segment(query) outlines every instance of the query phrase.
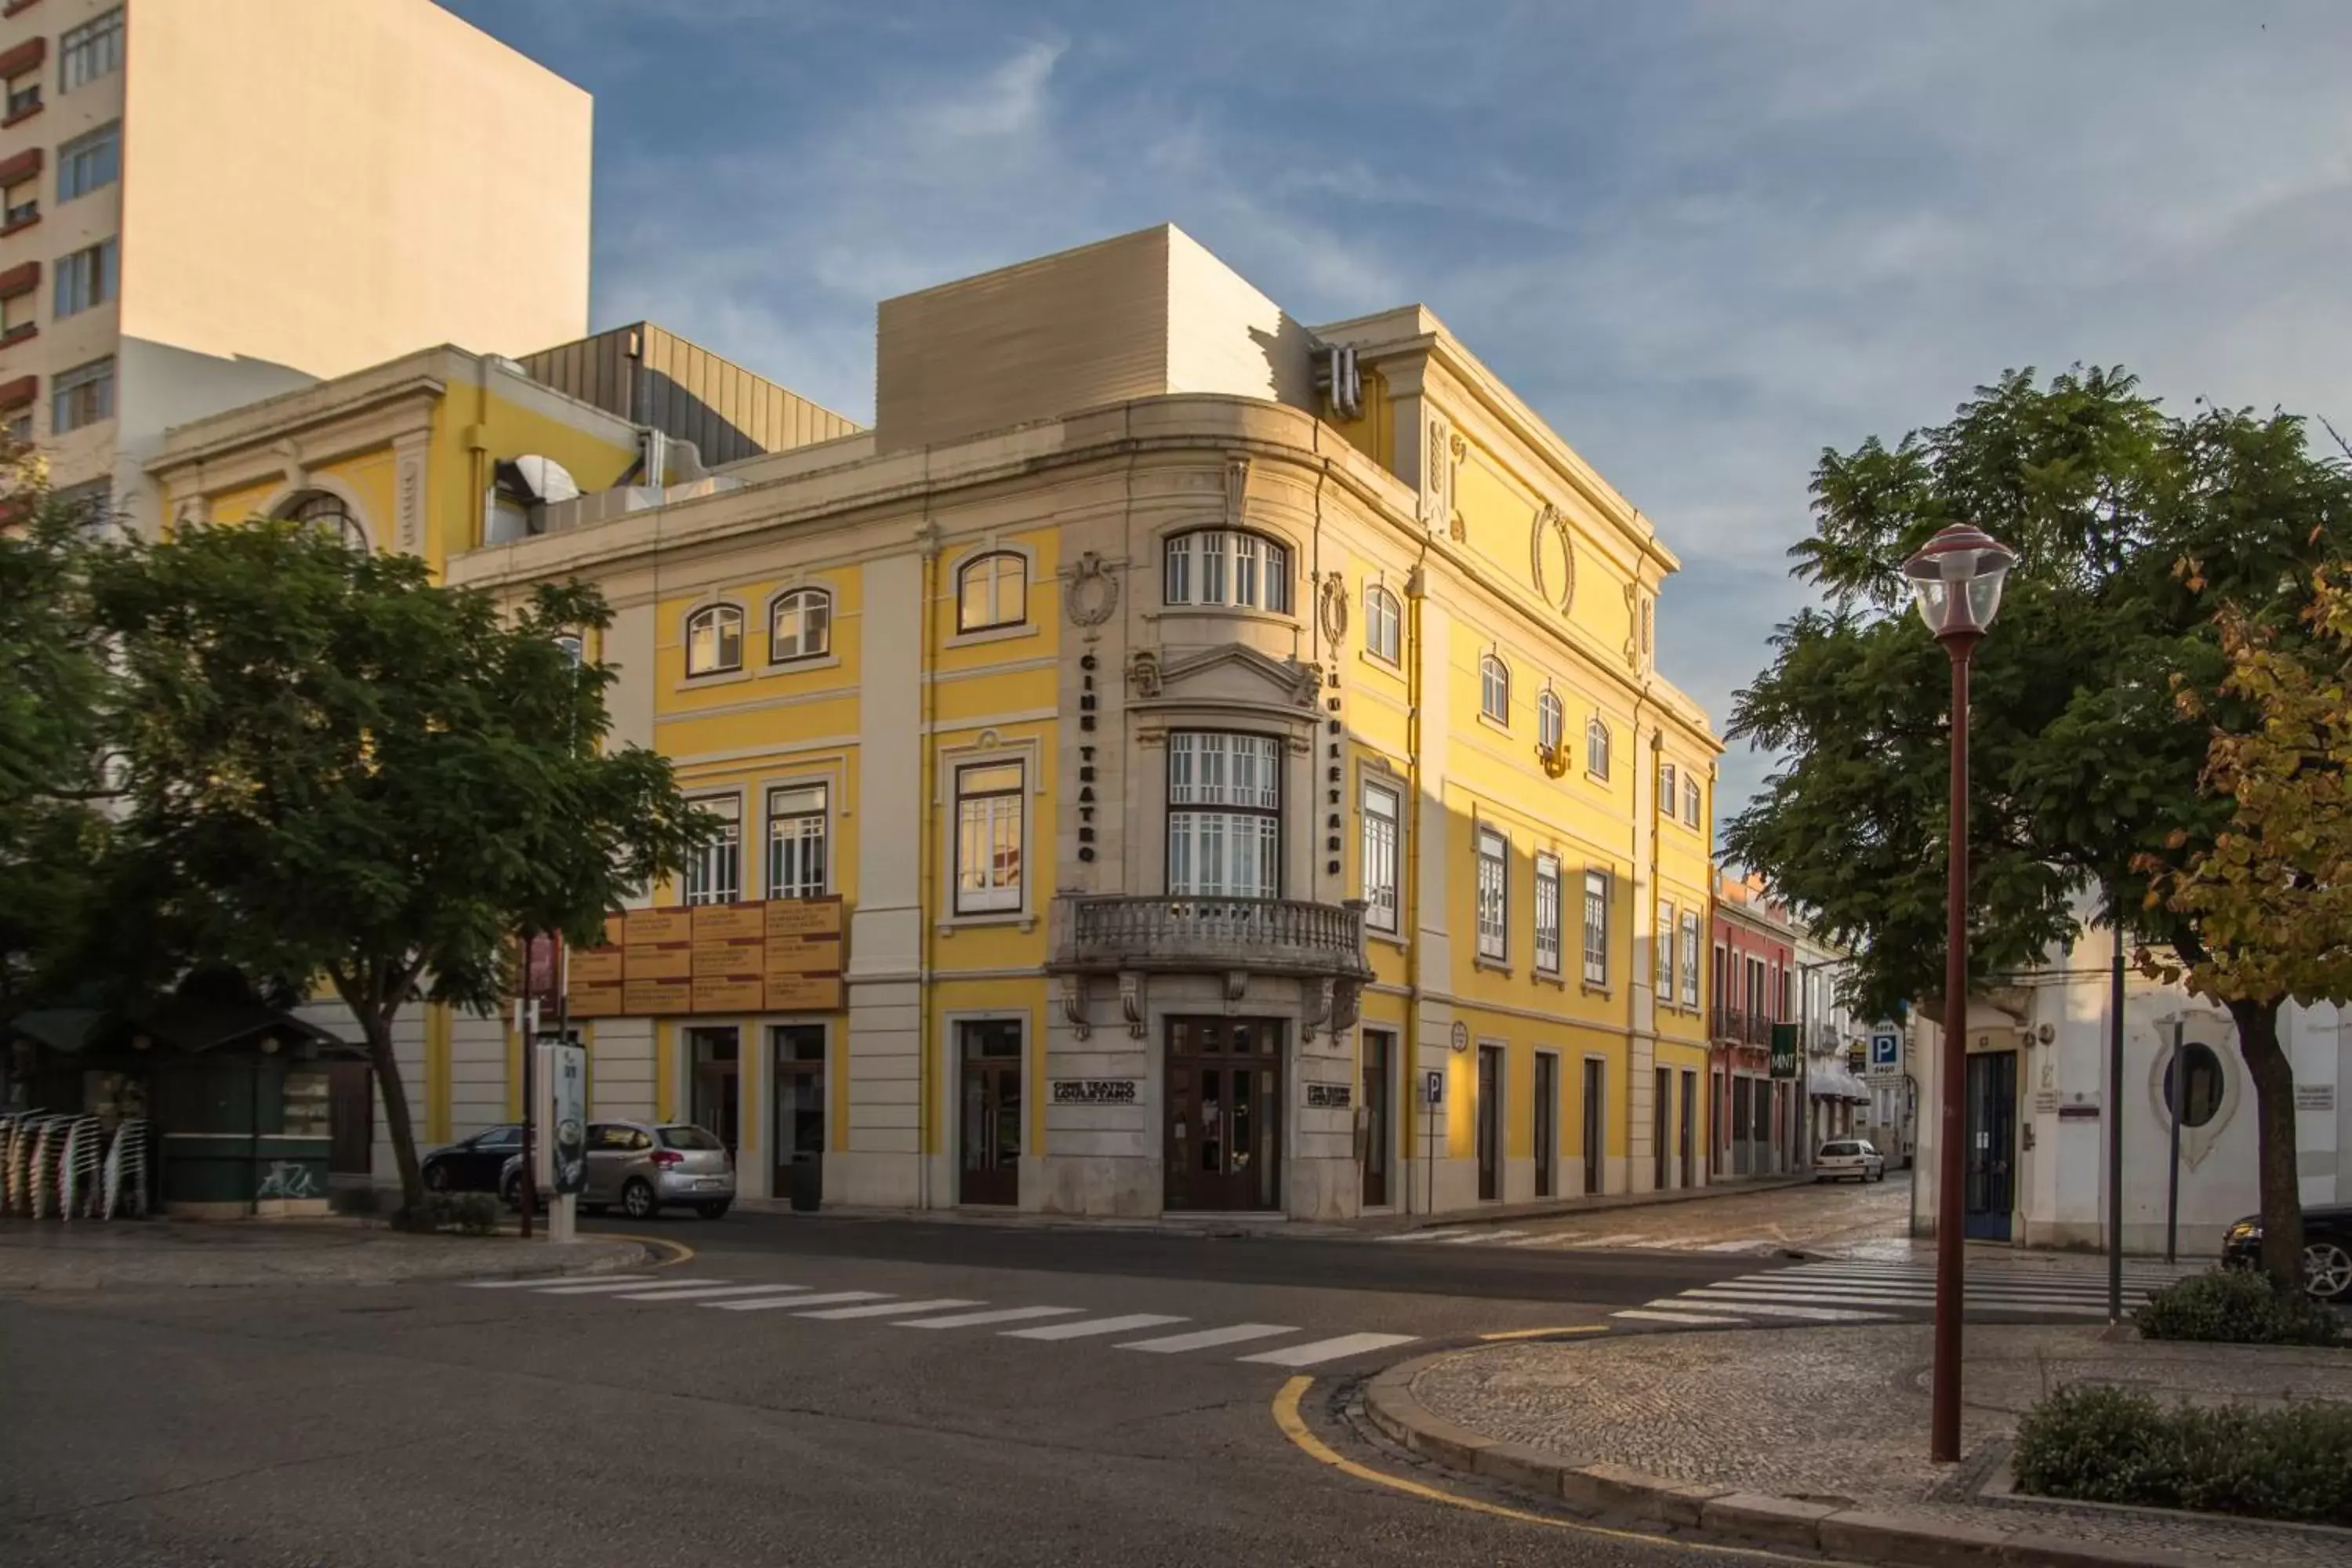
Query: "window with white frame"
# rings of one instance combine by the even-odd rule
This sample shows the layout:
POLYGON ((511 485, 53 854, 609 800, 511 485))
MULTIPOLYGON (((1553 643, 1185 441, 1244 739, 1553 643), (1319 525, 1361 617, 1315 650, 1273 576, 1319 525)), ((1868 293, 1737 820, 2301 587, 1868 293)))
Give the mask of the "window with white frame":
POLYGON ((1400 882, 1401 802, 1397 792, 1384 785, 1367 784, 1363 789, 1361 857, 1362 895, 1367 905, 1365 918, 1369 927, 1395 933, 1400 926, 1400 882))
POLYGON ((122 62, 123 13, 120 6, 82 25, 64 31, 59 37, 60 89, 66 93, 121 68, 122 62))
POLYGON ((1696 828, 1701 825, 1703 804, 1701 785, 1695 773, 1685 769, 1683 788, 1683 817, 1687 826, 1696 828))
POLYGON ((1560 862, 1557 857, 1547 853, 1536 857, 1534 882, 1534 964, 1538 973, 1558 976, 1562 971, 1562 889, 1560 862))
POLYGON ((110 356, 59 373, 51 383, 52 403, 50 430, 53 435, 61 434, 114 416, 115 361, 110 356))
POLYGON ((1672 1004, 1675 990, 1675 950, 1676 911, 1671 901, 1661 899, 1656 904, 1656 923, 1654 931, 1654 994, 1659 1001, 1672 1004))
POLYGON ((1279 772, 1285 746, 1279 738, 1220 731, 1172 731, 1169 736, 1167 887, 1171 894, 1269 899, 1280 897, 1281 794, 1279 772))
POLYGON ((58 193, 60 205, 115 183, 120 175, 121 124, 117 121, 71 139, 58 147, 58 193))
POLYGON ((1022 906, 1024 769, 1021 762, 965 764, 955 770, 957 842, 957 913, 1018 910, 1022 906))
POLYGON ((1562 742, 1564 731, 1564 708, 1559 699, 1554 691, 1547 689, 1539 694, 1538 707, 1538 745, 1547 754, 1557 753, 1562 742))
POLYGON ((1497 655, 1482 656, 1480 663, 1481 692, 1481 712, 1486 718, 1507 726, 1510 719, 1510 679, 1508 668, 1497 655))
POLYGON ((740 799, 735 795, 695 799, 689 804, 720 820, 719 829, 688 854, 685 868, 684 901, 690 905, 733 902, 740 899, 740 799))
POLYGON ((1686 910, 1680 915, 1680 937, 1681 955, 1680 996, 1683 1006, 1696 1010, 1699 1005, 1700 921, 1697 912, 1686 910))
POLYGON ((1675 763, 1662 761, 1659 765, 1657 783, 1658 809, 1662 817, 1667 820, 1675 819, 1678 805, 1677 771, 1675 763))
POLYGON ((995 551, 968 560, 958 569, 958 631, 962 633, 1023 625, 1026 619, 1027 562, 1024 556, 1010 551, 995 551))
POLYGON ((1367 584, 1365 595, 1366 649, 1375 658, 1393 665, 1401 663, 1401 606, 1395 595, 1380 584, 1367 584))
POLYGON ((1482 826, 1476 830, 1476 952, 1479 958, 1498 963, 1507 961, 1507 841, 1500 832, 1482 826))
POLYGON ((1589 869, 1585 872, 1582 935, 1582 970, 1585 983, 1595 985, 1608 984, 1610 876, 1605 870, 1589 869))
POLYGON ((772 899, 804 899, 821 897, 827 891, 829 821, 827 786, 823 784, 787 785, 769 790, 767 799, 768 896, 772 899))
POLYGON ((738 670, 741 668, 742 611, 733 605, 716 605, 696 611, 687 621, 686 673, 691 677, 738 670))
POLYGON ((59 258, 56 264, 52 313, 58 319, 68 318, 112 300, 120 291, 117 241, 110 237, 95 245, 59 258))
POLYGON ((821 657, 830 651, 831 595, 819 588, 796 588, 778 595, 770 606, 770 658, 772 664, 821 657))
POLYGON ((1205 529, 1178 534, 1166 541, 1163 601, 1171 605, 1233 606, 1289 614, 1292 608, 1288 548, 1270 539, 1238 530, 1205 529))
POLYGON ((1611 753, 1611 737, 1607 724, 1597 715, 1588 721, 1586 739, 1587 755, 1587 771, 1597 778, 1607 780, 1610 773, 1611 753))

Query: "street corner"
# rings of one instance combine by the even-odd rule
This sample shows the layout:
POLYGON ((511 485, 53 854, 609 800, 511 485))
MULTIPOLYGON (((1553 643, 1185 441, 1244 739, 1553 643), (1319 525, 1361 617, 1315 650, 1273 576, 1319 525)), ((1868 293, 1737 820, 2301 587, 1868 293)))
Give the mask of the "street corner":
POLYGON ((0 1291, 58 1292, 302 1285, 373 1286, 481 1278, 531 1278, 593 1274, 671 1264, 691 1256, 691 1249, 655 1237, 589 1236, 567 1242, 527 1241, 510 1235, 484 1237, 408 1233, 376 1225, 331 1222, 251 1225, 219 1222, 163 1221, 102 1226, 0 1221, 0 1291))

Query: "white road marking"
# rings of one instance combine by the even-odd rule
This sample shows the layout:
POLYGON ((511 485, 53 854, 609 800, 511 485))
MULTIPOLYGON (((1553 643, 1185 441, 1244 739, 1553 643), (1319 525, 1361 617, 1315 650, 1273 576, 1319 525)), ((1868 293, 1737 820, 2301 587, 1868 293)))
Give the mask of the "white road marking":
MULTIPOLYGON (((1815 1291, 1701 1289, 1684 1292, 1679 1299, 1714 1304, 1754 1301, 1830 1306, 1885 1306, 1917 1309, 1933 1308, 1933 1293, 1852 1290, 1815 1291)), ((1968 1308, 2019 1312, 2093 1313, 2105 1315, 2105 1306, 1995 1294, 1969 1292, 1965 1303, 1968 1308)))
POLYGON ((1173 1353, 1276 1336, 1299 1331, 1293 1326, 1255 1323, 1243 1323, 1161 1338, 1125 1342, 1115 1348, 1159 1353, 1173 1353))
POLYGON ((886 1302, 882 1304, 847 1307, 794 1314, 814 1320, 852 1320, 883 1316, 909 1316, 924 1312, 978 1306, 982 1302, 967 1299, 935 1299, 930 1300, 886 1302))
POLYGON ((1459 1245, 1500 1242, 1511 1237, 1520 1237, 1528 1233, 1518 1229, 1498 1229, 1491 1230, 1473 1231, 1465 1234, 1451 1236, 1442 1238, 1445 1244, 1459 1245))
MULTIPOLYGON (((561 1280, 566 1277, 538 1276, 526 1278, 468 1281, 463 1282, 462 1288, 483 1289, 541 1289, 561 1280)), ((607 1283, 639 1282, 653 1279, 654 1276, 643 1274, 598 1276, 600 1279, 607 1283)))
POLYGON ((983 1325, 1054 1316, 1067 1316, 1081 1313, 1085 1309, 1046 1306, 1005 1309, 898 1323, 894 1326, 914 1329, 943 1329, 983 1325))
POLYGON ((1617 1319, 1697 1325, 1732 1325, 1741 1323, 1741 1319, 1678 1311, 1643 1309, 1631 1309, 1612 1312, 1611 1316, 1617 1319))
POLYGON ((704 1307, 732 1311, 744 1311, 807 1307, 828 1304, 884 1300, 889 1293, 867 1291, 845 1291, 814 1295, 788 1295, 743 1300, 724 1300, 701 1303, 704 1307))
POLYGON ((681 1300, 803 1290, 807 1287, 771 1284, 701 1287, 683 1289, 669 1288, 622 1293, 614 1298, 620 1300, 641 1301, 681 1300))
POLYGON ((1745 1238, 1706 1244, 1696 1247, 1692 1250, 1707 1253, 1727 1253, 1769 1250, 1780 1244, 1767 1239, 1745 1238))
POLYGON ((1454 1226, 1408 1231, 1379 1237, 1376 1240, 1383 1242, 1409 1242, 1432 1241, 1451 1237, 1460 1234, 1462 1227, 1454 1226))
POLYGON ((1002 1336, 1043 1341, 1058 1341, 1149 1329, 1188 1321, 1181 1316, 1144 1313, 1047 1325, 1034 1328, 1002 1331, 1002 1336))
MULTIPOLYGON (((554 1296, 565 1296, 609 1293, 645 1289, 646 1286, 643 1279, 625 1281, 608 1281, 593 1284, 573 1284, 545 1289, 536 1293, 554 1296)), ((727 1282, 710 1279, 686 1279, 666 1282, 670 1285, 679 1287, 722 1284, 727 1282)))
POLYGON ((1238 1361, 1296 1368, 1308 1366, 1412 1342, 1418 1336, 1389 1333, 1360 1332, 1239 1357, 1238 1361))
POLYGON ((1648 1304, 1653 1307, 1672 1309, 1675 1304, 1696 1304, 1735 1312, 1744 1317, 1779 1317, 1802 1321, 1861 1322, 1895 1321, 1890 1313, 1766 1303, 1749 1303, 1740 1300, 1721 1300, 1685 1296, 1660 1300, 1648 1304))

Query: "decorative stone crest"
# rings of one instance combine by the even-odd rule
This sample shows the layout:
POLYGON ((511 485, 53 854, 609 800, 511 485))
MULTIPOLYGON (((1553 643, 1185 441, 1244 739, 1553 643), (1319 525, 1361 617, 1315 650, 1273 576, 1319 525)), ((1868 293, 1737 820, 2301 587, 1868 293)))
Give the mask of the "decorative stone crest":
POLYGON ((1129 656, 1127 677, 1131 689, 1137 697, 1145 699, 1157 698, 1162 689, 1162 676, 1157 650, 1149 648, 1135 649, 1129 656))
POLYGON ((1225 521, 1229 525, 1239 526, 1244 521, 1244 506, 1250 473, 1250 460, 1245 457, 1234 457, 1228 459, 1225 469, 1225 521))
POLYGON ((1638 670, 1641 665, 1639 597, 1638 584, 1630 581, 1624 584, 1623 593, 1629 629, 1623 650, 1629 668, 1638 670))
POLYGON ((1576 585, 1576 560, 1572 533, 1565 514, 1550 503, 1543 503, 1535 511, 1531 531, 1531 577, 1537 595, 1564 616, 1571 613, 1576 585))
POLYGON ((1084 627, 1098 626, 1108 621, 1116 610, 1119 596, 1119 584, 1098 552, 1089 550, 1080 554, 1069 574, 1065 592, 1066 612, 1073 624, 1084 627))
POLYGON ((1319 592, 1319 615, 1322 632, 1335 650, 1344 643, 1349 626, 1349 604, 1343 575, 1334 570, 1324 578, 1319 592))
POLYGON ((1297 664, 1293 699, 1299 707, 1312 709, 1318 706, 1324 685, 1324 668, 1318 661, 1297 664))

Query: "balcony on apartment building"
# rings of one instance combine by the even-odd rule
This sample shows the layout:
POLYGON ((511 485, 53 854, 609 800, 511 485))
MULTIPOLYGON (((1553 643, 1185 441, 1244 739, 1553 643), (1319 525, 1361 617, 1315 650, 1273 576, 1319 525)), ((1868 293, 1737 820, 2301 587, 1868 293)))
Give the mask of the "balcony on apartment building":
POLYGON ((1767 1046, 1770 1044, 1773 1019, 1764 1013, 1745 1011, 1738 1008, 1717 1005, 1712 1009, 1712 1037, 1719 1042, 1767 1046))
POLYGON ((1364 905, 1356 900, 1338 905, 1291 900, 1165 895, 1083 895, 1057 897, 1054 904, 1053 955, 1047 967, 1056 972, 1084 973, 1241 971, 1310 977, 1367 980, 1371 973, 1364 953, 1364 905))

